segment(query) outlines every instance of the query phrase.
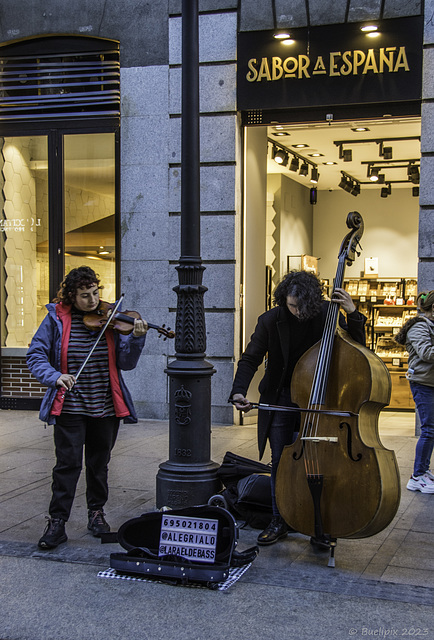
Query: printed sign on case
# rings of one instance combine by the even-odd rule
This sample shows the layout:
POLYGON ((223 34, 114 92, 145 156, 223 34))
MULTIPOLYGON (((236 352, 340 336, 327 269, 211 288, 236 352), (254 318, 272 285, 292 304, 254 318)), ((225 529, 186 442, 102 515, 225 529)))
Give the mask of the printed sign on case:
POLYGON ((159 556, 173 555, 181 556, 193 561, 198 562, 215 563, 217 541, 218 525, 218 520, 189 517, 188 518, 172 517, 169 515, 162 517, 159 548, 159 556))

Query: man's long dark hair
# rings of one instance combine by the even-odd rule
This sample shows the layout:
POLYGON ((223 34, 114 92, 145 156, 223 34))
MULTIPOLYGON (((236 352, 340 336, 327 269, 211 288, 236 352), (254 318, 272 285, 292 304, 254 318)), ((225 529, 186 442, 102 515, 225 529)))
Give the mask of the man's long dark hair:
POLYGON ((75 299, 77 289, 84 289, 89 288, 96 284, 99 288, 100 284, 99 276, 89 267, 85 266, 80 266, 80 267, 72 269, 66 276, 62 282, 54 302, 62 302, 68 305, 72 305, 75 299))
POLYGON ((293 270, 286 275, 275 289, 274 296, 274 303, 279 306, 286 307, 287 295, 296 298, 301 320, 306 320, 316 316, 319 312, 324 299, 323 294, 323 286, 319 278, 313 273, 305 271, 299 271, 293 270))

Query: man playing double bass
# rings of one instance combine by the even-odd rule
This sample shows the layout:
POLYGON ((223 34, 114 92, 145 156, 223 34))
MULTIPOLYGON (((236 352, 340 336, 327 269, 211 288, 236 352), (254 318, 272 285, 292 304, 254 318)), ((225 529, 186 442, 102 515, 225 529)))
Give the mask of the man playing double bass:
MULTIPOLYGON (((248 412, 252 406, 246 396, 252 378, 266 356, 267 360, 266 372, 259 385, 260 403, 297 406, 292 403, 290 390, 292 374, 297 362, 306 351, 322 338, 329 302, 324 299, 322 284, 315 274, 304 271, 292 271, 281 280, 274 293, 274 307, 260 316, 250 341, 239 361, 231 392, 230 399, 236 408, 248 412)), ((284 447, 291 444, 300 424, 300 414, 296 412, 258 411, 258 440, 259 454, 262 459, 268 437, 271 450, 271 485, 273 517, 266 529, 260 533, 257 540, 259 545, 270 545, 287 535, 289 528, 279 513, 276 502, 275 484, 278 465, 284 447)), ((358 343, 365 345, 365 317, 357 311, 351 297, 344 289, 336 288, 332 295, 332 301, 338 303, 346 313, 346 321, 343 314, 339 313, 339 324, 358 343)))

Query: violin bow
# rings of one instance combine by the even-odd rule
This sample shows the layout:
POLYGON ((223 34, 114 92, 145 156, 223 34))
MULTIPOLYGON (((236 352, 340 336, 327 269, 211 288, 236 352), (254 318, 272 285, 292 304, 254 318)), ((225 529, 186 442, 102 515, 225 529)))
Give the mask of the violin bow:
POLYGON ((76 382, 79 377, 94 351, 105 332, 113 316, 117 311, 121 304, 125 294, 122 294, 118 301, 116 303, 114 308, 112 312, 108 317, 94 344, 90 350, 86 358, 82 364, 79 370, 75 376, 76 382))

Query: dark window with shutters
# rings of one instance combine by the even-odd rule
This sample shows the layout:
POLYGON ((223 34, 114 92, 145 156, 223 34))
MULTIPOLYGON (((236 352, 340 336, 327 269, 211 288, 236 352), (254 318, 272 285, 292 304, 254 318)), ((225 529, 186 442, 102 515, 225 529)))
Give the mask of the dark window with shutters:
POLYGON ((7 44, 0 47, 0 122, 28 122, 54 120, 60 118, 72 118, 119 117, 120 109, 120 80, 119 43, 97 38, 88 38, 69 36, 50 36, 7 44))

